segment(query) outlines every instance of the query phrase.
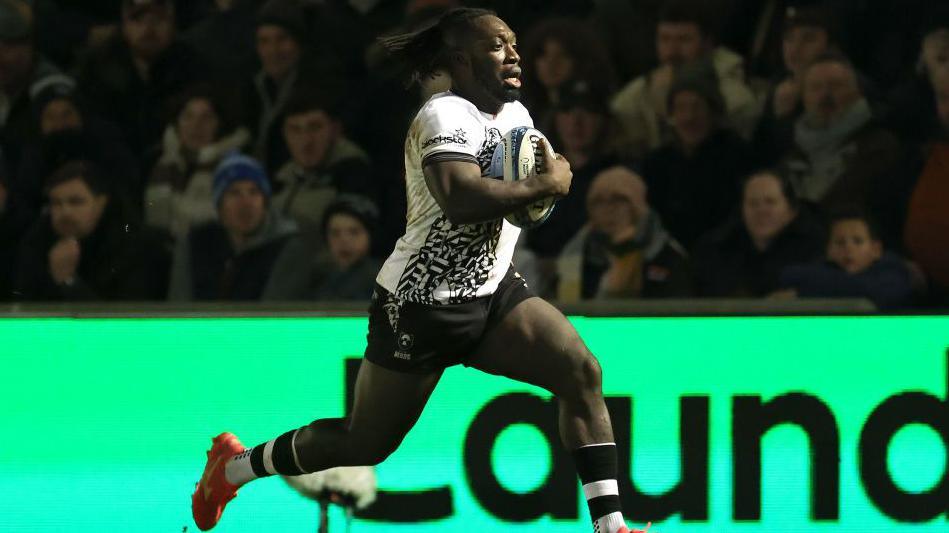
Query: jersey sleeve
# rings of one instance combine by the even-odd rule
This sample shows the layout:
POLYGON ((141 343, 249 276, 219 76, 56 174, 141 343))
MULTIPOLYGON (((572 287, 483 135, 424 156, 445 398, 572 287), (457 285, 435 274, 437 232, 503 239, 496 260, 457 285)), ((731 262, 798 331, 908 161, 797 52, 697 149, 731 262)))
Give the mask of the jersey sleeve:
POLYGON ((427 164, 439 161, 467 161, 478 164, 478 150, 484 141, 485 133, 484 127, 471 112, 458 102, 446 98, 432 102, 419 116, 418 133, 417 140, 419 153, 423 167, 427 164))

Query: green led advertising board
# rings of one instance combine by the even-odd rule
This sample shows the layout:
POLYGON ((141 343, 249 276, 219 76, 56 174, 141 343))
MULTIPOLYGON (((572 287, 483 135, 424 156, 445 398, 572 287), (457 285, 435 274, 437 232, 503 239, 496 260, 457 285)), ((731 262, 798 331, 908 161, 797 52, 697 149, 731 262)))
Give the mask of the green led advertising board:
MULTIPOLYGON (((628 519, 639 525, 650 519, 658 533, 872 531, 945 532, 949 526, 947 363, 949 317, 798 317, 790 318, 572 318, 604 369, 604 392, 613 415, 623 470, 620 481, 628 519)), ((194 319, 0 319, 0 413, 0 531, 139 532, 197 531, 190 518, 190 494, 201 472, 210 437, 227 429, 250 447, 317 418, 345 416, 347 390, 365 344, 365 318, 206 318, 194 319)), ((557 447, 552 398, 542 390, 461 367, 447 370, 420 421, 397 452, 378 468, 379 503, 353 524, 352 532, 522 531, 589 532, 586 507, 567 456, 557 447)), ((215 532, 296 532, 316 530, 317 508, 276 477, 243 487, 215 532)), ((333 530, 344 531, 343 522, 335 515, 333 530)))

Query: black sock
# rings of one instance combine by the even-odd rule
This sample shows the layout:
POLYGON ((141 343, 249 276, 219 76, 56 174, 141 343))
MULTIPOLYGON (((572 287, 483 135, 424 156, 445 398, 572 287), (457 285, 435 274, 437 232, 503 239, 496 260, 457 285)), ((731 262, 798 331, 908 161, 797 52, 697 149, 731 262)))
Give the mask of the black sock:
POLYGON ((604 443, 584 446, 573 451, 573 456, 594 525, 594 532, 613 533, 626 524, 622 517, 621 505, 618 492, 618 485, 616 480, 618 467, 617 452, 615 443, 604 443))

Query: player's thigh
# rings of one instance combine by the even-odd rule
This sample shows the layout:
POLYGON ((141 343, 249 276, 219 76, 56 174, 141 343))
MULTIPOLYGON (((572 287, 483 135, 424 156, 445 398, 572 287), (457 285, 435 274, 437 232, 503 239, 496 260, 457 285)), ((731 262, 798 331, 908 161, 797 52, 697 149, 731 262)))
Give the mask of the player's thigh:
POLYGON ((349 421, 350 432, 357 436, 388 441, 395 439, 400 440, 412 427, 418 419, 441 376, 442 371, 438 370, 425 373, 406 373, 387 369, 363 358, 357 377, 353 409, 349 421))
POLYGON ((468 366, 493 374, 502 376, 541 387, 556 394, 571 392, 578 381, 599 381, 599 365, 582 340, 574 327, 558 309, 539 297, 533 297, 520 302, 504 316, 498 324, 489 329, 475 351, 466 362, 468 366))

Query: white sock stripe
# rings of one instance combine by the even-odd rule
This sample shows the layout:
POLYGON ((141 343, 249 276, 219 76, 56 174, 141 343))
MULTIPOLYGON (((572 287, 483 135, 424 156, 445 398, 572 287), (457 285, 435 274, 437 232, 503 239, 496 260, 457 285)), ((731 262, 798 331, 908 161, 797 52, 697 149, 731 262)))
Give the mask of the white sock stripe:
POLYGON ((264 448, 263 455, 263 464, 265 469, 268 474, 273 475, 277 474, 273 462, 273 457, 272 457, 275 440, 271 440, 266 443, 264 448))
POLYGON ((618 485, 617 480, 613 479, 601 480, 583 485, 583 490, 586 501, 597 497, 611 495, 618 495, 618 485))
POLYGON ((295 439, 300 429, 294 431, 291 440, 291 449, 294 462, 299 471, 303 473, 308 473, 303 468, 300 463, 295 445, 295 439))
POLYGON ((615 446, 617 445, 613 442, 609 442, 605 443, 599 443, 584 445, 576 449, 580 449, 599 446, 615 446))

